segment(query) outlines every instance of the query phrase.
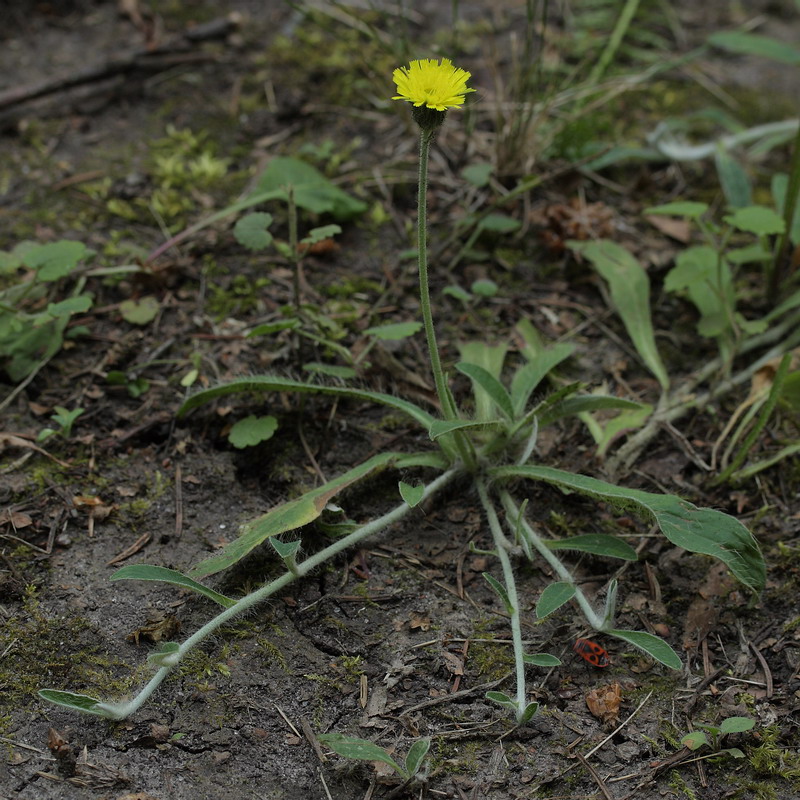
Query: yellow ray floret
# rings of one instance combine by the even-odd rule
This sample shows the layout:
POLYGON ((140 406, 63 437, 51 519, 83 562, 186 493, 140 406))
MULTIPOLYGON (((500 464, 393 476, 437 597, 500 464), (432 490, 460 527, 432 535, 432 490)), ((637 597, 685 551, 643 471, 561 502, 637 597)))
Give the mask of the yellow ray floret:
POLYGON ((424 106, 439 111, 445 111, 450 108, 463 106, 465 93, 476 90, 466 87, 467 80, 472 76, 470 72, 453 66, 451 60, 444 58, 440 62, 434 59, 411 60, 409 68, 403 67, 394 70, 393 77, 399 93, 391 99, 409 101, 416 107, 424 106))

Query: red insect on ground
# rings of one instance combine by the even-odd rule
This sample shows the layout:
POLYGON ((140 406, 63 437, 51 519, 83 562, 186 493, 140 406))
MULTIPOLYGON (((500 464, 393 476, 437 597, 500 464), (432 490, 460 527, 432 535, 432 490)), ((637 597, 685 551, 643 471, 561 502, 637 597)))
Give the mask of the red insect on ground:
POLYGON ((584 638, 578 638, 573 646, 573 650, 584 659, 591 664, 596 667, 602 668, 607 667, 611 663, 607 651, 597 643, 584 638))

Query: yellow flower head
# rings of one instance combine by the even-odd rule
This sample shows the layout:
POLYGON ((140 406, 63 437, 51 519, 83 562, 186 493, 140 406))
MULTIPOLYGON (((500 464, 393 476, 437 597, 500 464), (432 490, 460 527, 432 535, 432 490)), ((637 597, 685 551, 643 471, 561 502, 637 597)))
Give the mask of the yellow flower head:
POLYGON ((465 93, 476 90, 466 87, 467 80, 471 77, 471 73, 453 66, 451 60, 443 58, 440 63, 434 59, 411 60, 409 68, 403 67, 394 70, 393 77, 399 93, 391 99, 409 101, 416 107, 424 106, 428 108, 443 112, 450 108, 463 106, 465 93))

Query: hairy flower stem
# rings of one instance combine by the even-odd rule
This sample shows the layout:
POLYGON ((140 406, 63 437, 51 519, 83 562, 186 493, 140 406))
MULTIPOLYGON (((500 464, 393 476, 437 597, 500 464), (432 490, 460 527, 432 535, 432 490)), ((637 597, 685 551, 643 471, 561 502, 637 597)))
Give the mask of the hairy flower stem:
MULTIPOLYGON (((113 719, 123 719, 138 710, 150 697, 169 673, 191 649, 213 634, 218 628, 276 593, 294 581, 305 576, 339 553, 402 519, 411 511, 411 507, 404 502, 382 516, 366 524, 295 566, 294 572, 288 571, 276 579, 247 595, 212 619, 181 644, 178 650, 169 656, 170 665, 161 667, 152 678, 133 699, 126 703, 101 703, 91 712, 113 719)), ((426 486, 421 503, 440 491, 460 474, 459 469, 450 469, 426 486)))
POLYGON ((525 679, 525 671, 524 652, 520 619, 520 611, 514 575, 507 547, 508 543, 483 479, 478 478, 476 483, 480 499, 486 514, 493 537, 496 553, 503 572, 503 582, 510 608, 510 624, 515 665, 516 683, 516 711, 517 721, 520 722, 527 706, 527 695, 525 679))
POLYGON ((576 584, 573 576, 527 521, 520 513, 520 509, 506 490, 500 490, 500 498, 509 520, 519 521, 519 530, 526 540, 553 569, 561 581, 568 583, 576 589, 574 597, 581 609, 589 625, 598 632, 608 626, 602 615, 598 614, 586 596, 576 584))
MULTIPOLYGON (((458 420, 458 414, 451 394, 447 386, 441 363, 433 322, 429 285, 427 254, 427 203, 428 169, 430 146, 435 136, 437 126, 430 124, 421 127, 419 167, 417 235, 418 266, 421 310, 432 372, 439 401, 444 419, 450 421, 458 420)), ((467 467, 472 471, 475 467, 475 456, 469 440, 460 432, 456 430, 454 437, 460 456, 467 467)))

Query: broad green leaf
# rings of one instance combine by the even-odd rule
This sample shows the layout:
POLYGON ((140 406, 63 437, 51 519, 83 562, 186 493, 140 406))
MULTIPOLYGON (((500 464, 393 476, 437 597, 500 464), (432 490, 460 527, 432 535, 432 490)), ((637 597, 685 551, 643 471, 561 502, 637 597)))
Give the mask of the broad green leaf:
POLYGON ((548 482, 566 491, 575 491, 610 503, 618 508, 638 510, 653 518, 667 539, 677 546, 692 552, 714 556, 725 564, 741 583, 758 593, 765 586, 766 572, 765 564, 757 542, 744 525, 733 517, 710 508, 700 508, 673 495, 664 495, 616 486, 598 479, 549 467, 525 465, 514 467, 500 467, 489 470, 495 479, 520 477, 548 482))
POLYGON ((470 165, 463 168, 460 175, 468 182, 477 188, 481 188, 487 185, 490 177, 493 171, 493 167, 491 163, 485 162, 482 162, 470 165))
POLYGON ((254 251, 263 250, 273 242, 273 235, 268 229, 273 220, 272 214, 263 212, 253 212, 241 217, 236 223, 233 230, 235 238, 242 246, 254 251))
POLYGON ((708 211, 709 207, 706 203, 690 201, 676 201, 669 203, 647 208, 643 213, 646 215, 679 216, 694 219, 698 218, 708 211))
POLYGON ((505 693, 498 691, 487 691, 485 695, 486 699, 490 700, 503 706, 512 708, 516 710, 517 704, 505 693))
POLYGON ((375 761, 385 763, 390 766, 399 774, 405 778, 410 777, 406 770, 397 763, 388 753, 385 749, 367 740, 338 734, 321 734, 316 738, 336 753, 344 757, 356 760, 375 761))
POLYGON ((494 281, 487 279, 481 279, 473 282, 471 285, 470 289, 473 295, 485 298, 489 298, 494 297, 497 293, 499 288, 494 281))
POLYGON ((336 186, 318 170, 310 164, 292 157, 279 156, 272 159, 258 180, 251 194, 253 198, 262 194, 268 194, 288 202, 287 187, 293 187, 294 200, 298 207, 320 214, 329 213, 339 220, 346 220, 362 214, 367 208, 367 204, 352 197, 336 186))
POLYGON ((302 324, 300 320, 296 318, 291 318, 270 323, 266 323, 255 327, 247 334, 246 338, 249 338, 262 335, 270 335, 284 330, 297 328, 302 324))
POLYGON ((726 718, 720 723, 719 730, 721 734, 726 734, 749 731, 755 726, 755 720, 745 717, 736 716, 726 718))
POLYGON ((301 540, 295 540, 287 542, 282 541, 276 537, 270 537, 269 541, 273 548, 281 559, 285 560, 293 558, 297 555, 301 547, 301 540))
POLYGON ((619 409, 627 411, 634 411, 643 408, 640 403, 617 397, 601 395, 580 395, 566 398, 553 406, 545 413, 540 414, 540 425, 543 427, 559 419, 580 414, 586 412, 611 409, 619 409))
POLYGON ((693 731, 681 738, 681 742, 684 746, 693 751, 698 749, 701 747, 709 744, 706 733, 702 731, 693 731))
POLYGON ((521 223, 517 220, 503 214, 494 214, 490 214, 483 218, 478 224, 481 230, 499 233, 508 233, 516 231, 521 227, 521 223))
POLYGON ((538 619, 543 619, 571 600, 576 593, 576 589, 574 585, 566 582, 554 582, 545 587, 536 605, 536 615, 538 619))
POLYGON ((588 418, 582 418, 588 425, 597 445, 597 453, 600 458, 604 457, 611 444, 622 434, 641 428, 649 418, 653 410, 653 406, 649 404, 641 404, 638 409, 621 412, 611 419, 600 422, 592 417, 590 424, 588 418))
POLYGON ((502 601, 508 614, 512 615, 515 610, 510 601, 507 591, 503 585, 489 573, 485 572, 481 574, 502 601))
POLYGON ((179 571, 159 566, 153 566, 145 564, 126 565, 110 576, 109 580, 113 581, 122 580, 138 580, 164 582, 199 593, 211 600, 226 608, 233 606, 237 601, 211 589, 190 578, 179 571))
POLYGON ((270 439, 278 428, 278 420, 272 415, 263 416, 250 415, 236 422, 231 428, 228 434, 228 440, 235 448, 242 449, 259 444, 270 439))
POLYGON ((158 300, 154 297, 148 295, 135 300, 131 299, 122 301, 119 306, 120 312, 123 318, 129 323, 141 326, 147 325, 155 319, 159 312, 160 308, 158 300))
POLYGON ((736 265, 741 265, 751 263, 766 263, 772 258, 772 254, 762 246, 759 241, 745 247, 728 249, 726 252, 726 260, 730 263, 736 265))
POLYGON ((91 308, 93 301, 91 295, 82 294, 73 296, 57 302, 48 304, 46 314, 49 316, 54 317, 86 312, 91 308))
POLYGON ((726 748, 719 751, 717 755, 729 755, 734 758, 740 759, 745 757, 745 753, 741 749, 737 748, 726 748))
POLYGON ((725 216, 723 221, 742 231, 752 233, 758 236, 765 236, 783 233, 786 227, 783 218, 771 208, 756 205, 737 209, 731 214, 725 216))
POLYGON ((420 484, 413 486, 401 480, 398 485, 400 494, 405 503, 410 507, 414 507, 418 505, 422 499, 424 495, 425 488, 424 484, 420 484))
POLYGON ((213 555, 197 564, 188 572, 191 576, 198 578, 213 574, 231 566, 268 538, 309 524, 317 519, 334 496, 344 489, 382 467, 389 466, 399 455, 395 453, 387 452, 373 457, 365 462, 317 488, 309 491, 295 499, 281 504, 262 515, 241 525, 239 529, 239 536, 213 555))
POLYGON ((42 689, 37 693, 40 697, 54 704, 67 709, 77 711, 107 718, 110 716, 101 710, 105 706, 100 700, 86 695, 63 691, 48 689, 42 689))
MULTIPOLYGON (((461 361, 481 367, 495 379, 499 382, 508 348, 507 342, 501 342, 495 345, 490 345, 483 341, 471 341, 458 344, 461 361)), ((490 394, 484 390, 480 384, 473 381, 473 392, 475 400, 475 420, 486 420, 491 418, 494 402, 490 394)))
POLYGON ((531 396, 546 375, 559 364, 571 356, 575 348, 573 344, 561 343, 536 353, 526 347, 522 352, 530 361, 515 372, 511 384, 511 396, 515 417, 522 414, 531 396))
POLYGON ((308 235, 301 239, 301 242, 308 245, 312 245, 341 233, 342 231, 341 226, 334 224, 331 224, 323 226, 317 227, 310 230, 308 235))
POLYGON ((700 312, 701 318, 698 324, 698 331, 704 336, 713 337, 719 335, 730 327, 731 310, 735 307, 735 296, 731 272, 726 260, 707 244, 687 248, 678 255, 675 267, 665 276, 664 289, 671 292, 686 290, 691 301, 700 312))
POLYGON ((531 720, 538 710, 539 706, 538 702, 533 701, 526 706, 522 713, 518 717, 517 721, 519 725, 525 725, 531 720))
POLYGON ((668 643, 658 637, 646 632, 621 630, 608 630, 603 632, 623 640, 646 653, 657 661, 674 670, 682 670, 682 664, 679 657, 668 643))
POLYGON ((509 420, 513 418, 514 412, 510 396, 504 386, 490 372, 478 365, 462 361, 455 365, 455 369, 470 378, 476 387, 477 394, 477 386, 486 393, 498 410, 506 416, 509 420))
POLYGON ((347 387, 319 385, 276 376, 252 376, 233 380, 198 392, 187 399, 178 410, 178 415, 182 416, 189 411, 211 401, 227 395, 262 392, 285 392, 325 394, 375 402, 405 413, 428 430, 433 422, 433 417, 415 404, 386 394, 347 387))
POLYGON ((405 761, 406 773, 410 776, 416 775, 420 770, 423 762, 430 748, 431 742, 430 738, 425 737, 417 740, 411 747, 406 757, 405 761))
POLYGON ((568 241, 569 247, 589 259, 594 265, 597 271, 609 284, 612 302, 616 308, 637 351, 646 365, 658 380, 665 391, 669 385, 669 378, 655 343, 650 307, 650 283, 647 273, 638 262, 625 248, 608 239, 589 242, 568 241))
POLYGON ((744 208, 752 203, 752 190, 750 181, 747 173, 738 161, 726 149, 720 148, 715 152, 715 165, 722 190, 728 205, 733 208, 744 208))
POLYGON ((545 542, 550 550, 564 550, 582 552, 615 558, 628 561, 638 561, 638 554, 627 542, 614 536, 603 534, 586 534, 557 540, 549 540, 545 542))
POLYGON ((711 34, 708 39, 709 43, 726 51, 735 53, 762 57, 790 65, 800 65, 800 48, 789 43, 767 36, 741 31, 722 31, 711 34))
POLYGON ((38 245, 27 250, 24 255, 24 262, 26 266, 36 270, 38 279, 42 281, 55 281, 68 275, 89 252, 83 243, 75 241, 63 240, 56 242, 38 245))
POLYGON ((422 323, 418 321, 409 321, 411 322, 394 323, 367 328, 364 332, 365 335, 371 335, 382 341, 395 341, 404 339, 414 335, 423 327, 422 323))
POLYGON ((458 420, 453 421, 441 420, 436 420, 431 425, 429 429, 429 436, 431 441, 435 441, 444 436, 458 430, 484 430, 488 429, 501 430, 505 427, 502 420, 490 420, 480 421, 458 420))
POLYGON ((445 288, 441 291, 445 295, 453 297, 463 303, 468 303, 472 298, 471 294, 460 286, 453 285, 445 288))
POLYGON ((540 653, 538 654, 527 654, 523 655, 523 659, 526 664, 543 667, 553 667, 561 665, 561 661, 558 657, 544 653, 540 653))
POLYGON ((175 642, 161 642, 157 648, 147 656, 147 661, 159 667, 170 667, 174 666, 179 662, 178 655, 181 646, 175 642))

